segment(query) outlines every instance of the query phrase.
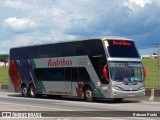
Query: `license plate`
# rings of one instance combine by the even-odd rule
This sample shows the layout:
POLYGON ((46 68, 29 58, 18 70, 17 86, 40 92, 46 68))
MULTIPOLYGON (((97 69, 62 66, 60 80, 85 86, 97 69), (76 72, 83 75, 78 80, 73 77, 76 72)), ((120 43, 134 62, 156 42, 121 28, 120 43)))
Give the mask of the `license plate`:
POLYGON ((136 96, 133 94, 128 94, 128 96, 136 96))

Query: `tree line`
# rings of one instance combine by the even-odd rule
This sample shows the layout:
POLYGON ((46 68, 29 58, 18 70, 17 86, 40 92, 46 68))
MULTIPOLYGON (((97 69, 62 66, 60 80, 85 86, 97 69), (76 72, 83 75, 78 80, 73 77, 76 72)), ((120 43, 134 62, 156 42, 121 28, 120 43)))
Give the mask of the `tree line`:
POLYGON ((0 54, 0 62, 8 62, 9 56, 8 54, 0 54))

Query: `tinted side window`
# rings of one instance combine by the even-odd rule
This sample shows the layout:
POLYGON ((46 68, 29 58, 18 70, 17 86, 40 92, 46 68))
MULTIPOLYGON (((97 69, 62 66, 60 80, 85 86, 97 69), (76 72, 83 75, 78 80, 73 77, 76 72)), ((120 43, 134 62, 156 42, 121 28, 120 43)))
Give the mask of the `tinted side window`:
POLYGON ((65 68, 65 80, 70 81, 71 81, 72 77, 71 79, 71 68, 65 68))
POLYGON ((89 55, 103 55, 105 54, 102 42, 101 40, 85 40, 83 41, 78 41, 72 42, 60 43, 44 45, 35 46, 31 46, 19 48, 15 48, 11 49, 10 54, 10 58, 11 60, 26 59, 42 58, 53 57, 57 57, 72 56, 89 55))
POLYGON ((66 79, 65 76, 65 69, 63 68, 37 68, 35 69, 34 70, 35 75, 37 79, 37 80, 44 81, 61 81, 68 80, 70 79, 66 79))
POLYGON ((73 68, 69 68, 69 67, 67 68, 38 68, 34 69, 35 75, 37 79, 37 80, 44 81, 72 81, 70 80, 75 81, 83 81, 88 82, 90 79, 90 77, 86 69, 87 68, 82 67, 76 68, 77 67, 73 68))
POLYGON ((84 48, 85 50, 88 55, 104 55, 105 54, 103 45, 101 40, 91 40, 89 41, 84 41, 84 48))
POLYGON ((37 79, 37 80, 41 80, 41 81, 45 80, 45 69, 40 68, 38 69, 34 69, 35 75, 37 79))
POLYGON ((61 46, 62 56, 76 56, 76 46, 74 42, 69 42, 67 43, 63 43, 63 44, 62 48, 61 46))
POLYGON ((85 47, 84 46, 82 41, 77 42, 75 43, 76 47, 76 56, 85 55, 86 55, 85 47))
POLYGON ((61 55, 64 56, 76 56, 85 55, 83 44, 83 42, 81 41, 76 42, 78 41, 74 42, 63 43, 63 47, 61 47, 61 50, 63 54, 61 55))
POLYGON ((72 68, 72 81, 77 81, 77 68, 72 68))
POLYGON ((87 82, 90 81, 90 77, 86 69, 87 68, 81 67, 79 68, 78 69, 78 81, 83 81, 87 82))
POLYGON ((65 80, 65 75, 64 68, 54 68, 52 69, 45 69, 46 80, 48 81, 52 81, 52 80, 54 81, 58 80, 56 81, 65 80))

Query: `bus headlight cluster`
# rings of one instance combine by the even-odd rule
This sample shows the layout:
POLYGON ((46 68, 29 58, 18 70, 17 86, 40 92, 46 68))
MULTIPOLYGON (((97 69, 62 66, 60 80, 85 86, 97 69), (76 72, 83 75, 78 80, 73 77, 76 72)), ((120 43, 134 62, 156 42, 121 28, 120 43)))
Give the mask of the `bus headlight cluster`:
POLYGON ((142 86, 138 89, 140 90, 144 89, 144 86, 142 86))
POLYGON ((124 88, 117 86, 112 86, 113 89, 118 90, 122 90, 124 88))

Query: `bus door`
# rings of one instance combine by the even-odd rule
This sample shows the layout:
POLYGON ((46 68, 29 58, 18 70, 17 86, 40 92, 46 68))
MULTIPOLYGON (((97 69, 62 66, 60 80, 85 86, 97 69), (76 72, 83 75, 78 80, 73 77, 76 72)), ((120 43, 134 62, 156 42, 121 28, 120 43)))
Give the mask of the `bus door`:
POLYGON ((91 82, 90 81, 90 77, 85 67, 84 66, 82 67, 72 68, 72 96, 84 97, 83 96, 83 88, 84 84, 91 82))
POLYGON ((71 74, 72 76, 71 72, 72 74, 72 68, 68 67, 69 68, 65 68, 65 89, 64 87, 65 91, 65 95, 72 95, 72 79, 71 74))
POLYGON ((78 88, 79 90, 78 85, 79 84, 77 75, 78 73, 78 68, 77 67, 73 67, 71 70, 71 86, 72 96, 78 96, 78 88))

